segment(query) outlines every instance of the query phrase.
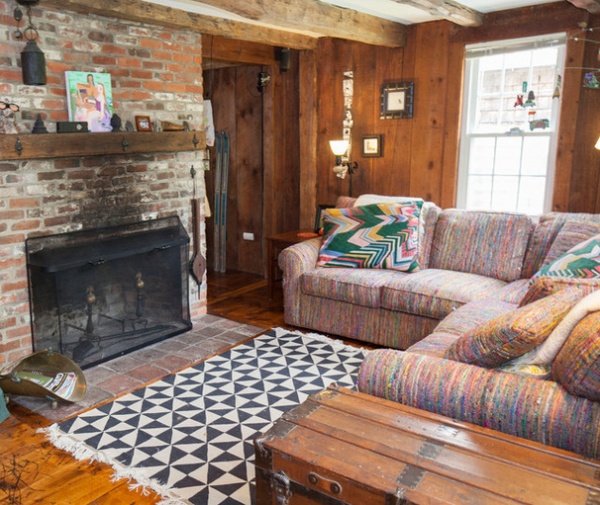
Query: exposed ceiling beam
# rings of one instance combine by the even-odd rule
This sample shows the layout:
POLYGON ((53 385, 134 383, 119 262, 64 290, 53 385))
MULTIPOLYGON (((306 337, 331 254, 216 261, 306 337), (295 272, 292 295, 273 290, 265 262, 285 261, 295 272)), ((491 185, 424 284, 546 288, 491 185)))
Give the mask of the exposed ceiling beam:
POLYGON ((317 39, 306 35, 220 18, 196 14, 139 0, 63 0, 44 0, 42 5, 56 8, 60 10, 68 10, 85 14, 91 13, 103 16, 192 31, 210 35, 216 35, 295 49, 315 49, 317 44, 317 39))
POLYGON ((238 15, 247 19, 271 25, 280 26, 285 29, 299 29, 325 36, 352 40, 370 44, 397 47, 403 46, 405 41, 406 27, 399 23, 315 0, 208 0, 198 0, 198 3, 212 6, 238 15))
POLYGON ((460 3, 449 0, 391 0, 397 3, 409 6, 426 12, 437 18, 441 18, 462 26, 479 26, 483 24, 483 14, 460 3))
POLYGON ((330 36, 390 47, 399 47, 405 45, 406 27, 402 24, 350 10, 332 6, 313 0, 293 0, 269 2, 262 0, 248 0, 244 2, 229 0, 211 0, 199 2, 244 16, 250 20, 281 27, 277 29, 256 24, 189 12, 182 10, 140 0, 44 0, 44 4, 59 9, 66 9, 81 13, 89 13, 157 25, 191 30, 210 35, 215 35, 297 49, 315 49, 318 36, 330 36), (286 30, 314 32, 315 37, 286 30))
POLYGON ((584 9, 593 14, 596 14, 600 13, 600 0, 567 0, 576 7, 584 9))

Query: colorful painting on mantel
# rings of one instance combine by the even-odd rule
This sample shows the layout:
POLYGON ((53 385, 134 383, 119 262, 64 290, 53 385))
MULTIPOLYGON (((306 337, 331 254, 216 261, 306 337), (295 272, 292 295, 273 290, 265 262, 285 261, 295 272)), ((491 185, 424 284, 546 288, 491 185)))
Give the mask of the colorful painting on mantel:
POLYGON ((111 77, 109 73, 102 73, 65 71, 69 121, 87 121, 89 131, 96 132, 111 132, 110 122, 113 112, 111 77))

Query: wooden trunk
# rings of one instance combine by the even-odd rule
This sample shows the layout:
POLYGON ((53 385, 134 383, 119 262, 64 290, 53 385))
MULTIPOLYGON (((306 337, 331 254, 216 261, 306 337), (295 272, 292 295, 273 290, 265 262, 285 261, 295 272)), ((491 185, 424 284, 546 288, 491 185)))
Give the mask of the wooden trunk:
POLYGON ((354 504, 478 504, 571 504, 600 505, 600 461, 591 461, 575 454, 452 419, 332 385, 283 416, 267 433, 255 438, 257 505, 354 504))

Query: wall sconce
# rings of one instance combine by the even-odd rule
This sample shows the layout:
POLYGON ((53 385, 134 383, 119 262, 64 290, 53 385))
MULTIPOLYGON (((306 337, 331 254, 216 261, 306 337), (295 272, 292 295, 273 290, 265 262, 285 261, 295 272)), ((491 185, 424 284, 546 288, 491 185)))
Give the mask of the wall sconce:
POLYGON ((595 145, 595 148, 599 150, 600 150, 600 137, 599 137, 595 145))
MULTIPOLYGON (((46 85, 46 67, 44 54, 38 46, 35 40, 39 35, 36 28, 33 24, 31 16, 31 7, 38 4, 40 0, 16 0, 19 5, 26 7, 26 12, 28 20, 28 24, 22 33, 19 28, 15 33, 17 39, 26 38, 26 45, 21 54, 21 62, 23 83, 27 85, 46 85)), ((14 12, 14 18, 19 24, 23 16, 21 9, 17 6, 14 12)))
POLYGON ((349 141, 345 140, 332 140, 330 143, 331 150, 336 157, 336 166, 333 167, 333 171, 339 178, 344 179, 348 173, 349 177, 349 196, 352 196, 352 177, 358 168, 357 162, 353 162, 348 159, 343 160, 343 155, 347 153, 349 146, 349 141))

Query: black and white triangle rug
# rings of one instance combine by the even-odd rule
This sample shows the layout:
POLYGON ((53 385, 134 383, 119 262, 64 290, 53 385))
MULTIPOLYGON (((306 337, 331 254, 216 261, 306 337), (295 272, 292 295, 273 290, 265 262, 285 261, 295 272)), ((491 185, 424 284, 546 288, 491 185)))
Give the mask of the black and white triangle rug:
POLYGON ((113 401, 44 430, 55 445, 72 453, 76 458, 96 460, 111 464, 115 471, 115 478, 128 477, 133 488, 152 488, 163 497, 161 505, 191 504, 196 505, 248 505, 254 502, 254 456, 253 439, 258 433, 266 431, 282 414, 333 383, 353 388, 365 351, 345 345, 316 334, 305 334, 276 328, 248 342, 113 401))

